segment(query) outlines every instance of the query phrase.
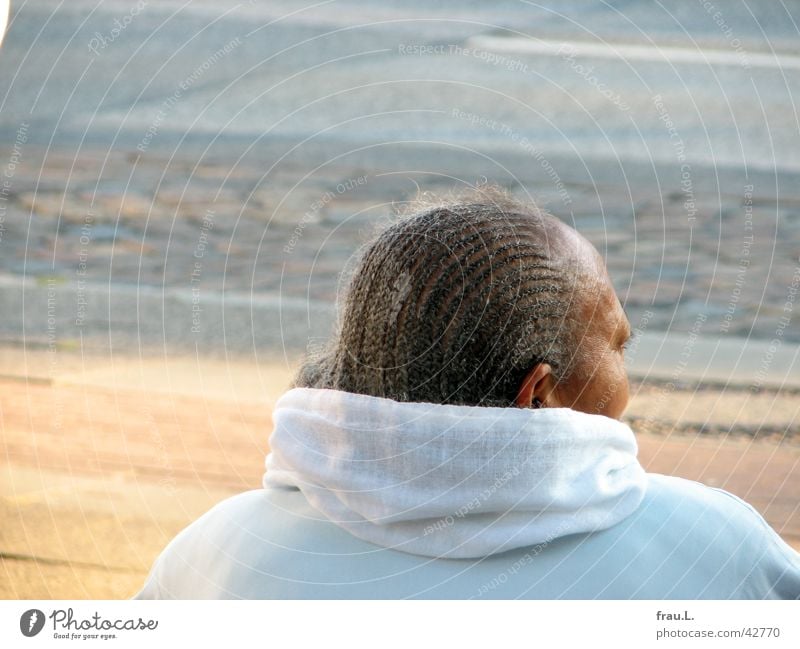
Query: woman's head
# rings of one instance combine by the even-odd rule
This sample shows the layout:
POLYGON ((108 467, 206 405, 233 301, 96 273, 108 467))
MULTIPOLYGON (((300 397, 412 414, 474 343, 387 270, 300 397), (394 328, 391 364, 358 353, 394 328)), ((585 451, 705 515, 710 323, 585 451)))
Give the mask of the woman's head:
POLYGON ((326 351, 306 364, 295 382, 299 386, 328 388, 400 400, 483 406, 564 406, 618 417, 627 402, 627 384, 621 362, 607 352, 627 335, 627 324, 599 254, 582 236, 564 224, 534 207, 517 203, 496 190, 483 190, 451 200, 425 205, 385 230, 367 247, 352 278, 335 335, 326 351))

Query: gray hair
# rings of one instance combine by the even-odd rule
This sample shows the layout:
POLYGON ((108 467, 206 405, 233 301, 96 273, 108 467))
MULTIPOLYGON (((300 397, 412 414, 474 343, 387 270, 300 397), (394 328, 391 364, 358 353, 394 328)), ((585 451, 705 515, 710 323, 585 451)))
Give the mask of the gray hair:
POLYGON ((585 265, 565 244, 566 225, 532 205, 518 203, 496 188, 483 188, 472 193, 434 202, 416 203, 413 211, 382 232, 366 249, 351 279, 336 333, 324 351, 308 358, 295 379, 295 386, 333 389, 404 401, 505 407, 513 405, 522 380, 537 363, 550 363, 557 381, 570 376, 579 346, 573 314, 573 296, 585 289, 585 265))

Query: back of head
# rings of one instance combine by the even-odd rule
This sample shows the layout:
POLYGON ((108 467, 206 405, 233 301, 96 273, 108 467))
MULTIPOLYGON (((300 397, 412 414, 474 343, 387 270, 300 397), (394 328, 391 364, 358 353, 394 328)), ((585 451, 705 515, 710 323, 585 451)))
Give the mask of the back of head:
POLYGON ((570 247, 572 229, 536 208, 515 202, 497 189, 481 189, 459 197, 421 206, 381 233, 367 248, 349 286, 336 335, 323 353, 309 359, 296 378, 295 386, 333 389, 399 400, 463 405, 512 406, 519 386, 528 370, 539 362, 550 363, 557 378, 568 376, 576 349, 570 318, 573 299, 582 284, 583 266, 570 247))

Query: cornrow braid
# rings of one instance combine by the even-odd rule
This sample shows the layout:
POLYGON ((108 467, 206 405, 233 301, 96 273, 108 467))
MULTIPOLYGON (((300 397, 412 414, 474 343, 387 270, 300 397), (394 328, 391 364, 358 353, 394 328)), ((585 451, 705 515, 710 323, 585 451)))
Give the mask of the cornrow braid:
POLYGON ((336 334, 322 354, 309 358, 295 379, 295 386, 333 389, 399 400, 463 405, 512 406, 524 377, 536 363, 549 362, 557 380, 567 377, 576 360, 572 351, 577 348, 570 316, 572 297, 582 283, 582 267, 559 247, 561 223, 536 208, 515 202, 495 188, 484 188, 474 195, 439 203, 400 219, 368 245, 351 280, 336 334))

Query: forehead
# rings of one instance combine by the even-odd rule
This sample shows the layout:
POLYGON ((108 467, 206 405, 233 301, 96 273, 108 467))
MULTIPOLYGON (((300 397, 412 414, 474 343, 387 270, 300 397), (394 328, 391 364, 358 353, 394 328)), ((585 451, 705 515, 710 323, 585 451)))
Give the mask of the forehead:
POLYGON ((569 264, 574 265, 575 273, 580 277, 574 287, 570 300, 577 315, 586 325, 605 338, 612 338, 618 333, 629 334, 629 323, 615 291, 602 256, 592 244, 580 233, 552 216, 551 220, 546 222, 551 236, 551 247, 569 264))
POLYGON ((599 254, 592 248, 594 255, 592 264, 586 270, 585 278, 580 289, 581 295, 576 295, 575 300, 579 315, 584 321, 586 325, 606 337, 611 338, 618 334, 627 336, 630 332, 630 326, 627 317, 617 296, 611 280, 604 263, 599 254))
POLYGON ((630 335, 630 326, 626 315, 614 290, 610 280, 606 279, 596 290, 596 293, 587 300, 587 309, 589 313, 585 314, 587 321, 598 334, 607 339, 626 338, 630 335))

